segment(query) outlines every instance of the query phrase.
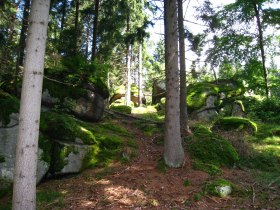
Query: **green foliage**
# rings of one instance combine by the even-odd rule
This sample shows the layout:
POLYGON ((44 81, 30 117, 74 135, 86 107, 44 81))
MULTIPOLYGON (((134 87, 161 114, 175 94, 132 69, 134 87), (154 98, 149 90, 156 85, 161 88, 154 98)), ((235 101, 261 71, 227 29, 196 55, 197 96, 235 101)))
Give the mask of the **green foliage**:
POLYGON ((165 163, 164 159, 162 158, 157 161, 157 166, 156 167, 158 171, 162 173, 166 173, 168 168, 168 167, 165 163))
POLYGON ((221 171, 220 167, 215 164, 210 164, 203 162, 199 160, 195 160, 192 165, 193 168, 197 170, 203 171, 207 173, 212 176, 220 174, 222 174, 222 169, 221 171))
POLYGON ((118 106, 114 105, 111 105, 110 108, 111 109, 115 111, 121 112, 127 114, 131 114, 132 108, 130 106, 122 105, 116 105, 118 106))
POLYGON ((190 180, 186 179, 185 179, 183 183, 184 186, 187 187, 191 184, 190 180))
POLYGON ((249 107, 248 105, 248 110, 252 116, 264 122, 273 123, 278 123, 280 120, 280 100, 277 98, 271 98, 267 99, 262 100, 264 101, 253 100, 252 98, 250 105, 249 107))
POLYGON ((195 193, 193 197, 194 201, 197 202, 201 200, 202 195, 199 193, 195 193))
POLYGON ((217 120, 214 124, 212 128, 212 130, 217 130, 215 129, 222 130, 246 130, 250 132, 248 133, 257 132, 257 124, 249 119, 237 117, 225 117, 217 120))
POLYGON ((13 192, 12 191, 12 183, 6 180, 0 178, 0 198, 1 198, 9 193, 13 192))
POLYGON ((218 190, 220 188, 218 187, 223 187, 228 186, 232 189, 234 187, 233 183, 224 179, 217 179, 219 180, 215 180, 210 182, 205 183, 204 188, 204 193, 216 196, 224 197, 225 196, 222 192, 218 190))
POLYGON ((0 154, 0 163, 5 162, 5 157, 0 154))
POLYGON ((59 208, 63 208, 65 206, 64 199, 62 193, 59 192, 52 189, 48 189, 44 190, 38 190, 36 194, 37 208, 38 210, 43 209, 43 206, 49 205, 48 206, 53 209, 59 208))
MULTIPOLYGON (((205 164, 210 164, 218 167, 223 166, 234 166, 239 160, 238 154, 235 149, 228 141, 221 137, 217 135, 210 132, 208 128, 204 128, 200 125, 197 129, 194 129, 194 133, 192 137, 187 140, 187 144, 188 144, 187 148, 191 157, 205 164)), ((216 167, 211 167, 214 168, 216 167)))
POLYGON ((1 106, 0 113, 0 121, 5 125, 9 124, 10 120, 10 114, 14 113, 18 113, 19 111, 19 100, 15 97, 5 92, 0 89, 0 108, 1 106))

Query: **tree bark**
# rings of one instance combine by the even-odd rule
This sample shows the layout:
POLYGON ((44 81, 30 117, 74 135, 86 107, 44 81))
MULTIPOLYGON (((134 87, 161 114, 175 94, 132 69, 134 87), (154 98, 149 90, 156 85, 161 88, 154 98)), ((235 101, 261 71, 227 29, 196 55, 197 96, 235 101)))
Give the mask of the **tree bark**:
POLYGON ((95 58, 96 51, 97 39, 97 32, 98 22, 99 6, 99 2, 100 2, 99 0, 95 0, 95 11, 94 16, 93 31, 92 47, 92 53, 91 60, 93 61, 95 58))
POLYGON ((67 5, 67 0, 63 0, 62 5, 62 11, 61 24, 61 28, 60 26, 61 32, 62 32, 64 28, 65 22, 66 11, 67 5))
POLYGON ((178 59, 178 52, 177 13, 177 9, 176 0, 164 0, 164 8, 165 42, 165 60, 166 82, 166 102, 165 125, 164 148, 164 159, 166 164, 171 167, 177 167, 181 166, 184 162, 184 151, 182 145, 181 135, 180 130, 180 121, 179 96, 180 98, 179 89, 179 82, 178 59))
POLYGON ((141 106, 142 106, 143 91, 142 90, 143 81, 142 72, 142 52, 143 54, 142 47, 142 41, 140 41, 139 44, 139 56, 138 60, 139 64, 138 71, 138 105, 141 106))
POLYGON ((30 18, 30 23, 27 41, 26 56, 24 66, 24 73, 20 109, 19 131, 17 143, 16 156, 15 170, 13 190, 13 210, 31 210, 36 208, 36 179, 37 159, 39 128, 41 103, 44 62, 47 34, 48 18, 49 14, 50 0, 37 0, 32 2, 30 18))
POLYGON ((74 43, 75 41, 74 55, 77 55, 78 51, 78 45, 79 29, 79 12, 80 0, 76 0, 75 3, 75 32, 74 43))
POLYGON ((269 97, 269 93, 268 80, 267 71, 265 61, 264 40, 263 42, 263 31, 261 22, 260 17, 260 4, 259 7, 255 1, 252 1, 254 9, 255 15, 257 21, 258 33, 259 45, 261 53, 262 65, 263 69, 263 73, 265 85, 266 96, 267 98, 269 97))
POLYGON ((183 9, 183 4, 182 0, 177 0, 178 4, 178 19, 179 39, 179 46, 180 66, 180 121, 181 131, 182 133, 189 132, 188 120, 187 105, 186 99, 187 95, 186 78, 186 72, 185 55, 185 51, 184 32, 184 28, 183 9))
MULTIPOLYGON (((128 106, 130 106, 131 100, 131 48, 132 48, 130 43, 127 43, 127 53, 126 58, 127 56, 126 65, 127 63, 127 68, 126 77, 127 75, 126 82, 126 87, 125 100, 125 104, 128 106)), ((127 28, 126 30, 128 34, 130 30, 130 16, 128 11, 127 18, 127 28)))

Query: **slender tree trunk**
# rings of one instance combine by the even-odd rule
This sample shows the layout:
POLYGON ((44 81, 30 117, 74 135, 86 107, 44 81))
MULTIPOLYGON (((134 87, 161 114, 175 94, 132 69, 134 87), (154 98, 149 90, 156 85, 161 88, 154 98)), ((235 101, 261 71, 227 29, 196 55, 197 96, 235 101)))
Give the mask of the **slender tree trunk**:
POLYGON ((180 116, 179 101, 180 101, 179 86, 178 56, 177 16, 177 9, 176 0, 165 0, 164 3, 165 37, 165 54, 166 88, 166 102, 165 125, 164 148, 164 159, 166 164, 171 167, 177 167, 181 166, 184 162, 184 151, 182 145, 180 130, 180 116))
POLYGON ((62 5, 62 9, 61 24, 61 28, 60 26, 61 32, 62 32, 64 28, 65 22, 66 11, 67 5, 67 0, 63 0, 62 5))
POLYGON ((30 21, 30 26, 28 34, 26 53, 26 57, 24 65, 24 73, 20 107, 19 130, 17 143, 16 156, 15 170, 13 190, 13 210, 31 210, 36 208, 36 179, 37 159, 39 128, 41 103, 44 63, 44 59, 46 44, 50 0, 36 0, 32 2, 30 21))
POLYGON ((22 24, 21 30, 19 43, 18 48, 18 52, 16 66, 15 77, 14 81, 15 85, 15 92, 17 95, 17 80, 19 72, 19 67, 22 66, 23 66, 24 54, 26 38, 27 29, 28 25, 28 20, 30 8, 30 0, 25 0, 23 15, 22 24))
POLYGON ((75 3, 75 32, 74 43, 75 41, 74 55, 77 55, 78 51, 78 45, 79 29, 79 12, 80 0, 76 0, 75 3))
POLYGON ((142 106, 143 91, 142 90, 143 81, 142 72, 142 52, 143 54, 142 49, 142 41, 140 41, 139 44, 139 56, 138 60, 139 64, 138 71, 138 84, 139 82, 138 87, 138 105, 141 106, 142 106))
POLYGON ((186 80, 186 73, 185 54, 185 50, 184 33, 184 29, 183 10, 183 4, 182 0, 177 0, 178 4, 178 20, 179 38, 180 66, 180 120, 181 132, 184 133, 189 132, 188 119, 187 106, 186 99, 187 95, 186 80))
POLYGON ((87 22, 86 37, 86 50, 85 55, 86 53, 86 58, 88 58, 89 54, 89 43, 90 29, 90 19, 91 19, 89 14, 87 18, 88 24, 87 22))
POLYGON ((252 1, 255 13, 255 15, 257 22, 258 32, 259 46, 260 48, 262 61, 263 73, 265 85, 266 96, 268 99, 269 95, 268 78, 266 66, 265 61, 264 40, 263 42, 263 31, 261 22, 260 17, 260 4, 259 7, 255 1, 252 1))
POLYGON ((127 72, 126 77, 127 75, 126 85, 125 102, 127 106, 130 106, 131 100, 131 44, 128 44, 127 55, 127 72))
POLYGON ((97 39, 97 32, 98 22, 99 6, 99 2, 100 2, 99 0, 95 0, 95 11, 94 16, 93 31, 92 47, 92 55, 91 60, 94 60, 95 58, 96 51, 97 39))
MULTIPOLYGON (((128 106, 130 106, 131 100, 131 48, 132 48, 130 43, 128 43, 127 46, 127 56, 126 54, 127 60, 127 73, 126 87, 125 100, 125 104, 128 106)), ((129 33, 130 29, 130 16, 128 12, 127 17, 127 33, 129 33)))

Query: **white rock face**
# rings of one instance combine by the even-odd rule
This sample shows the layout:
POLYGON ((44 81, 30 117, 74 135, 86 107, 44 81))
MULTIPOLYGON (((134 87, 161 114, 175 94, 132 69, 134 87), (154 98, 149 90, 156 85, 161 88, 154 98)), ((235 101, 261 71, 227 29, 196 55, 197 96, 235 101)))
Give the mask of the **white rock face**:
MULTIPOLYGON (((13 125, 12 127, 4 128, 0 128, 0 155, 4 157, 4 162, 0 162, 0 178, 2 178, 9 181, 13 181, 14 174, 15 158, 16 151, 16 147, 18 132, 18 125, 13 125)), ((46 162, 40 160, 40 155, 41 155, 43 151, 39 148, 38 154, 37 175, 37 183, 41 180, 48 170, 49 166, 46 162)))
POLYGON ((218 193, 221 197, 227 197, 232 191, 232 187, 229 185, 225 185, 227 186, 217 186, 215 187, 218 193))

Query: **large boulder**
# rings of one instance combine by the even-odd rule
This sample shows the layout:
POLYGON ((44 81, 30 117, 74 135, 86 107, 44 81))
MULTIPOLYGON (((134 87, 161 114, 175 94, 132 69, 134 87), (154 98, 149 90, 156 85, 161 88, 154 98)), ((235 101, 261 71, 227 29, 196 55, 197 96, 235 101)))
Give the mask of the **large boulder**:
MULTIPOLYGON (((16 121, 15 116, 18 116, 18 114, 11 114, 12 118, 12 119, 8 125, 4 127, 0 127, 0 146, 1 144, 0 151, 0 156, 2 157, 0 163, 0 179, 6 180, 6 181, 10 182, 13 180, 14 174, 15 158, 18 133, 18 118, 16 121)), ((40 157, 43 152, 40 148, 38 154, 37 175, 37 183, 42 179, 48 170, 49 166, 47 162, 43 161, 40 157)))
POLYGON ((86 83, 81 86, 74 86, 56 81, 45 79, 44 82, 42 101, 42 105, 49 107, 60 106, 68 109, 76 116, 81 119, 85 119, 86 120, 95 122, 100 120, 103 114, 105 107, 105 100, 109 95, 107 89, 105 88, 98 87, 98 85, 86 83))

